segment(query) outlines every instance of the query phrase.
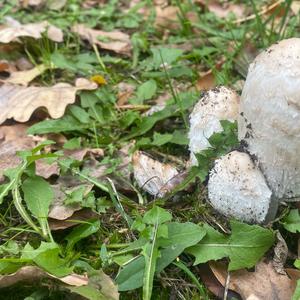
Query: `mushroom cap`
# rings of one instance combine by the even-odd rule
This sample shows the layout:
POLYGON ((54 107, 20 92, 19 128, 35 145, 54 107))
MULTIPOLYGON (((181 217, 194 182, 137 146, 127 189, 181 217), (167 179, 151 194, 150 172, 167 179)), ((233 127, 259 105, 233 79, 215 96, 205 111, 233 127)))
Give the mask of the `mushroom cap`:
POLYGON ((206 92, 200 99, 195 106, 190 116, 189 144, 189 148, 191 152, 191 161, 192 165, 197 165, 197 160, 194 154, 206 149, 211 146, 208 140, 214 133, 223 131, 223 128, 220 122, 222 120, 228 120, 233 122, 238 118, 239 102, 239 95, 234 91, 226 87, 222 86, 206 92))
POLYGON ((208 185, 208 197, 213 207, 223 214, 229 217, 234 217, 243 221, 259 223, 266 221, 266 219, 275 215, 277 206, 270 213, 270 208, 272 192, 270 190, 261 171, 257 168, 247 153, 233 151, 217 160, 216 160, 214 168, 211 170, 208 185))
POLYGON ((248 145, 248 149, 250 153, 256 156, 260 167, 265 176, 269 186, 272 190, 277 198, 291 198, 300 196, 300 157, 298 152, 300 148, 300 38, 292 38, 291 39, 283 40, 273 45, 256 57, 254 61, 250 66, 246 81, 242 92, 238 125, 239 139, 245 141, 248 145))

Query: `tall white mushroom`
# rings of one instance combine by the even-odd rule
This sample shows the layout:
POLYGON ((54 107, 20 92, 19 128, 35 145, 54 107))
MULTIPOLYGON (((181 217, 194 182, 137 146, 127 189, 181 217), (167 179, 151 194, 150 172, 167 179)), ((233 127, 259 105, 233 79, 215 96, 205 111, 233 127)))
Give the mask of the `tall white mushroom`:
POLYGON ((233 122, 238 119, 239 103, 239 95, 234 91, 228 88, 222 86, 206 92, 202 98, 196 104, 190 116, 189 144, 189 148, 191 153, 191 165, 197 165, 197 161, 195 154, 210 147, 210 144, 208 140, 214 133, 223 131, 223 128, 220 122, 222 120, 227 120, 233 122))
POLYGON ((242 92, 240 108, 240 116, 238 121, 239 139, 246 141, 249 152, 257 158, 257 162, 265 177, 270 188, 278 199, 283 198, 293 200, 300 196, 300 157, 299 153, 300 147, 300 38, 291 38, 275 44, 257 56, 253 63, 250 66, 245 85, 242 92))

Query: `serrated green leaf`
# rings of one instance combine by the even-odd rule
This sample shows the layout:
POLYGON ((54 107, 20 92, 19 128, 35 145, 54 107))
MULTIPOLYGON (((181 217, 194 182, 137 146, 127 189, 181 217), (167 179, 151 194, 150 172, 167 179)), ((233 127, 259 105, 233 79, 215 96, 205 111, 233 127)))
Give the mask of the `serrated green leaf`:
POLYGON ((35 249, 28 243, 27 243, 22 251, 22 255, 21 258, 24 259, 32 260, 35 264, 51 274, 58 277, 63 277, 73 272, 73 268, 68 266, 68 262, 60 257, 60 249, 57 244, 52 242, 46 243, 47 242, 42 242, 39 248, 35 249))
POLYGON ((230 261, 229 266, 229 271, 245 268, 253 267, 256 263, 273 244, 274 242, 274 233, 270 230, 264 228, 257 225, 250 225, 235 221, 231 221, 232 234, 230 236, 226 236, 219 233, 212 229, 210 229, 206 225, 207 234, 205 238, 198 244, 185 250, 196 257, 195 264, 203 263, 212 260, 219 259, 225 257, 229 257, 230 261))
POLYGON ((299 210, 297 209, 292 209, 289 213, 283 220, 283 225, 285 229, 293 233, 300 232, 300 219, 299 210))
POLYGON ((147 224, 151 224, 153 225, 157 224, 161 224, 171 220, 172 219, 172 215, 166 210, 157 206, 154 206, 152 209, 145 213, 144 217, 143 218, 143 222, 147 224))

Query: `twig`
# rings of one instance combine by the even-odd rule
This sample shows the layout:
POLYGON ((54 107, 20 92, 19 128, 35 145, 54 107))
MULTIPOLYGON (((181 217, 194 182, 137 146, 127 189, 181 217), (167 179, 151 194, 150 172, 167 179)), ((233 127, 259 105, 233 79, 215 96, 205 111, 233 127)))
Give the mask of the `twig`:
MULTIPOLYGON (((284 2, 284 0, 279 0, 274 3, 266 7, 259 12, 258 13, 259 16, 261 16, 267 13, 275 8, 284 2)), ((251 14, 253 15, 247 16, 248 17, 238 19, 233 22, 233 24, 239 24, 256 18, 256 14, 251 14)))
POLYGON ((227 296, 229 287, 230 279, 230 272, 228 271, 226 280, 225 284, 224 293, 223 300, 227 300, 227 296))

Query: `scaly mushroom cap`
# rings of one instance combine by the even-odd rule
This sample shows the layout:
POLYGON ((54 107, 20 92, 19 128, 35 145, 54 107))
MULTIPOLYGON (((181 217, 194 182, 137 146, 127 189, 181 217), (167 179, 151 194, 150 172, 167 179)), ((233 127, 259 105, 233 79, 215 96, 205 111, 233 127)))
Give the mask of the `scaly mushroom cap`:
POLYGON ((248 154, 242 152, 234 151, 216 160, 214 168, 211 170, 208 185, 208 195, 211 203, 218 211, 227 216, 236 218, 248 222, 262 223, 268 218, 272 218, 276 212, 276 207, 270 209, 272 191, 271 192, 267 185, 264 177, 260 170, 255 166, 248 154))
POLYGON ((283 40, 267 49, 259 55, 250 66, 249 70, 241 98, 240 113, 238 123, 239 139, 245 141, 248 145, 248 149, 250 153, 256 156, 260 167, 265 176, 269 186, 277 198, 292 198, 300 196, 300 157, 299 153, 300 147, 300 39, 296 38, 283 40))
POLYGON ((223 130, 220 120, 228 120, 233 122, 238 118, 239 101, 239 97, 236 92, 228 88, 222 86, 206 92, 204 95, 195 106, 190 116, 189 144, 189 148, 191 152, 191 165, 197 165, 197 160, 194 154, 206 149, 211 146, 208 140, 210 136, 217 132, 222 132, 223 130))

